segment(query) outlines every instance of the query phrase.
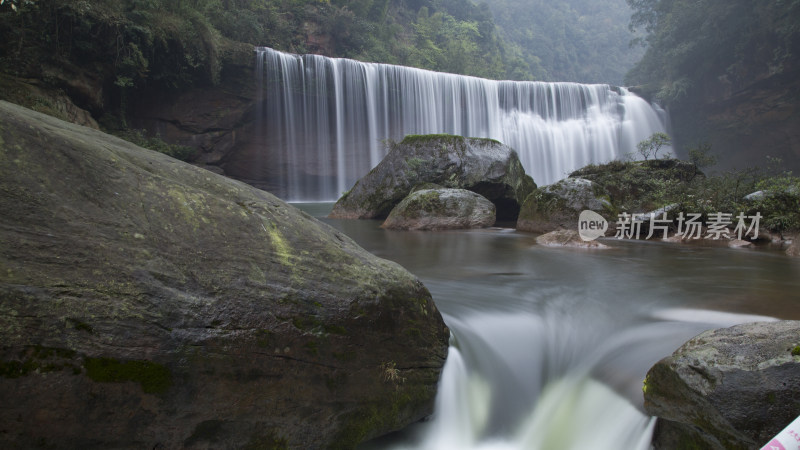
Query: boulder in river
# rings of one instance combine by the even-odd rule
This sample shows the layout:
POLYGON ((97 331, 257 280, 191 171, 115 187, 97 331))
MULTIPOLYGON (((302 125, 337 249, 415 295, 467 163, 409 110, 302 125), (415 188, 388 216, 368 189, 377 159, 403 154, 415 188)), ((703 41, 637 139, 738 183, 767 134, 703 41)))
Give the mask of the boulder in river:
POLYGON ((0 448, 353 448, 358 442, 403 427, 430 414, 450 335, 426 287, 399 265, 373 256, 345 236, 265 192, 84 127, 75 125, 0 101, 0 315, 0 424, 0 448))
POLYGON ((575 177, 570 177, 550 185, 538 188, 526 198, 520 211, 516 226, 517 230, 544 233, 560 229, 577 229, 579 216, 582 210, 590 210, 601 213, 611 206, 608 200, 608 194, 601 186, 586 179, 575 177))
POLYGON ((647 413, 659 417, 654 440, 655 449, 701 448, 706 449, 759 449, 800 414, 800 321, 780 321, 737 325, 730 328, 707 331, 690 340, 671 355, 655 364, 647 374, 644 387, 644 405, 647 413))
POLYGON ((525 173, 516 151, 494 140, 447 135, 410 135, 392 147, 386 157, 337 201, 330 215, 331 218, 357 219, 386 218, 394 206, 407 196, 413 187, 421 183, 435 183, 444 187, 466 189, 477 193, 496 204, 497 220, 516 220, 522 202, 536 187, 532 178, 525 173))
POLYGON ((481 195, 462 189, 423 189, 412 192, 396 206, 392 210, 381 227, 391 229, 418 230, 432 230, 482 228, 492 226, 495 222, 495 205, 481 195))
POLYGON ((556 247, 567 247, 593 249, 606 249, 610 247, 594 240, 586 241, 582 239, 577 230, 570 230, 562 229, 560 230, 555 230, 537 237, 536 240, 537 244, 545 246, 556 247))
POLYGON ((665 202, 663 197, 665 186, 672 186, 691 182, 696 179, 701 179, 706 176, 693 164, 675 159, 652 159, 644 161, 612 161, 608 163, 599 165, 592 164, 582 168, 570 174, 570 178, 580 178, 592 181, 597 188, 601 190, 603 197, 610 201, 611 211, 625 212, 634 214, 661 209, 673 202, 665 202))

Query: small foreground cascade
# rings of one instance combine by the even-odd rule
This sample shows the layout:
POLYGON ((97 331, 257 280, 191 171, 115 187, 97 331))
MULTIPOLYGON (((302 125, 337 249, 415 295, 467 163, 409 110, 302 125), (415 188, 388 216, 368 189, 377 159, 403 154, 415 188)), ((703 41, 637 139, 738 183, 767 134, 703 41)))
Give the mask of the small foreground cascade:
POLYGON ((637 143, 657 131, 666 131, 668 118, 664 111, 622 88, 596 84, 497 81, 391 65, 370 63, 312 55, 294 55, 259 46, 256 50, 257 104, 256 119, 265 147, 261 164, 272 168, 276 195, 291 201, 331 201, 337 198, 380 161, 386 153, 385 139, 399 140, 410 134, 448 134, 495 139, 517 150, 525 170, 540 185, 549 184, 590 163, 603 163, 635 152, 637 143))

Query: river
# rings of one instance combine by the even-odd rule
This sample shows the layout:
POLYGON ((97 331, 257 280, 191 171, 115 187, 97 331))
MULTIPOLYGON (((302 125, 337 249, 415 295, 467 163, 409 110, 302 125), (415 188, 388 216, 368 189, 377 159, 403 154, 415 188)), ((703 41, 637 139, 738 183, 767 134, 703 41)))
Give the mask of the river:
POLYGON ((534 235, 507 228, 436 232, 390 231, 379 228, 380 221, 324 219, 332 205, 328 204, 294 204, 340 230, 372 253, 400 264, 419 277, 428 288, 451 331, 451 348, 441 379, 434 415, 427 421, 396 434, 364 445, 364 449, 428 449, 433 450, 510 449, 648 449, 654 420, 643 412, 642 383, 648 369, 687 340, 705 330, 751 321, 800 318, 800 261, 773 249, 735 249, 702 247, 647 241, 605 241, 613 249, 593 251, 536 246, 534 235))

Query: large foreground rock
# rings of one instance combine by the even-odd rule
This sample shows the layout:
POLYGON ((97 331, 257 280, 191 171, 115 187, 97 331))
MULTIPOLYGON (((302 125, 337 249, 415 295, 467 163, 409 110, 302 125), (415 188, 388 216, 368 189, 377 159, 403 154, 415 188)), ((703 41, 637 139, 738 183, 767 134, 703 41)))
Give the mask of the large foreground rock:
POLYGON ((382 226, 389 229, 420 230, 434 230, 480 228, 492 226, 495 222, 496 213, 494 204, 485 198, 473 192, 462 189, 422 189, 412 193, 404 199, 392 210, 382 226))
POLYGON ((369 254, 345 236, 265 193, 87 128, 67 123, 0 101, 0 315, 0 448, 351 448, 360 440, 401 427, 430 413, 449 335, 426 288, 402 267, 369 254))
POLYGON ((408 195, 414 186, 425 182, 438 184, 444 187, 466 189, 484 196, 497 206, 497 220, 516 220, 522 202, 536 187, 531 177, 526 175, 515 151, 509 147, 492 140, 445 135, 428 135, 424 136, 408 136, 401 142, 393 147, 384 159, 371 171, 357 182, 352 189, 338 200, 331 213, 331 218, 359 219, 386 218, 392 208, 408 195))
POLYGON ((645 381, 645 408, 648 413, 659 417, 654 443, 657 449, 701 448, 706 449, 759 449, 800 414, 800 321, 778 322, 745 324, 703 333, 689 341, 669 357, 658 362, 649 372, 645 381))

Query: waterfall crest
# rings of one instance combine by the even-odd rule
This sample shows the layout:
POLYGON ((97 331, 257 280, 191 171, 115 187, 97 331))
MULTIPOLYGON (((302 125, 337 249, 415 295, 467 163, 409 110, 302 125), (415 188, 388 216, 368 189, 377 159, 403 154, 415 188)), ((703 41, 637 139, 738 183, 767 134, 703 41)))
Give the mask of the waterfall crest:
POLYGON ((259 105, 257 123, 266 139, 268 162, 277 168, 278 195, 289 201, 328 201, 336 199, 382 159, 386 152, 385 139, 398 140, 409 134, 429 134, 442 133, 495 139, 516 149, 526 170, 539 185, 549 184, 590 163, 603 163, 635 152, 635 144, 666 127, 666 113, 623 88, 567 83, 497 81, 391 65, 370 63, 312 55, 294 55, 259 46, 256 51, 259 105))

